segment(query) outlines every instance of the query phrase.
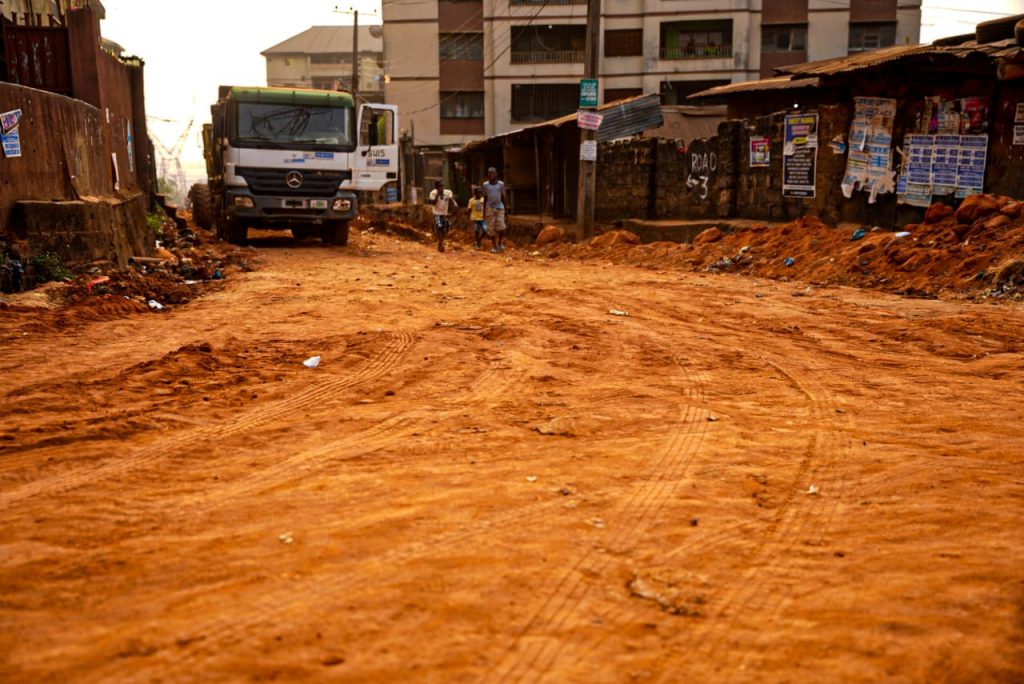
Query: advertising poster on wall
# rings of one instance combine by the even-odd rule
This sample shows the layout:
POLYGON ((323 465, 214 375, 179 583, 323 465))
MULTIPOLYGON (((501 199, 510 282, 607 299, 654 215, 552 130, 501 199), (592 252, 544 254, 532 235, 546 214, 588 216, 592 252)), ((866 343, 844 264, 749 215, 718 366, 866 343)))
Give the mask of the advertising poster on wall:
POLYGON ((815 113, 790 115, 785 116, 785 131, 783 157, 783 197, 814 198, 816 194, 815 184, 818 129, 819 116, 815 113))
POLYGON ((930 206, 934 196, 954 194, 961 198, 983 191, 989 139, 987 135, 908 135, 904 140, 905 158, 897 190, 900 203, 924 207, 930 206))
POLYGON ((770 149, 770 137, 763 136, 763 137, 750 137, 749 164, 753 168, 764 167, 769 167, 771 158, 770 149))
POLYGON ((988 108, 988 103, 986 99, 978 97, 962 98, 960 102, 961 116, 961 133, 968 134, 979 134, 987 132, 989 115, 988 108))
POLYGON ((18 127, 22 116, 22 110, 18 109, 11 111, 0 113, 0 144, 2 147, 4 157, 9 158, 17 158, 22 156, 20 136, 18 127))
POLYGON ((868 203, 875 203, 878 195, 893 192, 895 185, 895 174, 892 167, 892 136, 897 103, 894 99, 880 98, 856 97, 854 118, 850 128, 847 168, 841 187, 844 196, 850 198, 855 190, 869 192, 868 203))
POLYGON ((1013 137, 1012 144, 1015 146, 1020 146, 1024 145, 1024 125, 1016 124, 1013 130, 1013 137))
POLYGON ((960 138, 956 196, 960 198, 983 193, 984 180, 987 157, 988 135, 965 135, 960 138))

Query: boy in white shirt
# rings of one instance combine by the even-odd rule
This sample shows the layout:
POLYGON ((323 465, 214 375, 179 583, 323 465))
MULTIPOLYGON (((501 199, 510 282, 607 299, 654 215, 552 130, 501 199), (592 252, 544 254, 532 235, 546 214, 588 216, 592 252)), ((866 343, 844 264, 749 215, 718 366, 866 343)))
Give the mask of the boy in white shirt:
POLYGON ((435 181, 435 189, 429 194, 429 201, 433 206, 434 227, 438 242, 438 252, 445 252, 444 241, 450 226, 448 215, 450 207, 457 207, 452 191, 445 189, 443 181, 435 181))

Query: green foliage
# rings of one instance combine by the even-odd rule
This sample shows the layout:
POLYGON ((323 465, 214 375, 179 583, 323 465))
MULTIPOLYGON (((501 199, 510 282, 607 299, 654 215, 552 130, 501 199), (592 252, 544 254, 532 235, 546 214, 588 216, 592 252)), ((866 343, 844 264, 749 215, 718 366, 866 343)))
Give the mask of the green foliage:
POLYGON ((36 256, 32 257, 31 262, 34 268, 36 280, 40 282, 59 281, 68 280, 74 277, 72 272, 66 268, 60 258, 51 252, 45 252, 36 256))
POLYGON ((177 189, 174 183, 165 177, 161 177, 157 179, 157 193, 174 197, 177 193, 177 189))
POLYGON ((154 212, 147 215, 146 220, 149 227, 155 233, 158 238, 162 236, 164 232, 165 218, 161 213, 154 212))

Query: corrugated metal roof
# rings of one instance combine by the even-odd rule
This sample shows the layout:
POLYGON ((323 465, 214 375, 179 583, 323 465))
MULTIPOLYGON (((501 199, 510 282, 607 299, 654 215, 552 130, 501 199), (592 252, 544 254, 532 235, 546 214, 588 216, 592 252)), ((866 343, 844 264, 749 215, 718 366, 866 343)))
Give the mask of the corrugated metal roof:
POLYGON ((900 45, 867 52, 861 52, 833 59, 779 67, 774 70, 778 73, 799 76, 809 76, 832 75, 839 73, 874 67, 888 62, 908 57, 912 55, 933 52, 937 49, 928 43, 927 45, 900 45))
POLYGON ((723 105, 715 106, 675 106, 661 106, 664 122, 662 126, 646 130, 642 133, 643 137, 689 140, 708 138, 714 136, 717 132, 719 124, 727 118, 727 107, 723 105))
MULTIPOLYGON (((297 54, 351 53, 352 48, 353 29, 351 25, 347 26, 315 26, 280 43, 262 52, 264 56, 274 55, 297 54)), ((373 37, 372 33, 380 33, 381 27, 375 25, 359 26, 359 52, 383 52, 383 37, 373 37)))
POLYGON ((1021 51, 1021 47, 1014 39, 986 43, 970 41, 957 45, 937 45, 931 44, 895 46, 867 52, 858 53, 838 58, 776 68, 776 72, 797 77, 826 76, 872 68, 890 62, 922 55, 950 55, 958 57, 966 57, 972 54, 981 54, 991 58, 1009 57, 1021 51))
POLYGON ((978 53, 994 60, 1013 57, 1022 53, 1022 48, 1014 39, 989 43, 966 42, 958 45, 902 45, 832 59, 775 68, 782 75, 771 78, 724 85, 695 93, 687 98, 697 100, 710 97, 796 88, 817 87, 821 85, 821 78, 875 67, 908 58, 929 55, 946 55, 962 58, 978 53))
POLYGON ((715 87, 690 95, 688 99, 697 99, 742 93, 807 88, 812 88, 820 86, 820 78, 809 78, 795 79, 789 75, 760 80, 733 83, 715 87))
MULTIPOLYGON (((596 136, 599 143, 637 134, 647 129, 661 126, 664 122, 661 111, 660 96, 656 94, 647 94, 607 103, 598 107, 597 112, 602 114, 604 118, 596 136)), ((543 128, 557 128, 570 123, 575 124, 577 117, 576 112, 558 118, 538 123, 488 138, 470 141, 463 146, 464 151, 482 146, 488 142, 543 128)))

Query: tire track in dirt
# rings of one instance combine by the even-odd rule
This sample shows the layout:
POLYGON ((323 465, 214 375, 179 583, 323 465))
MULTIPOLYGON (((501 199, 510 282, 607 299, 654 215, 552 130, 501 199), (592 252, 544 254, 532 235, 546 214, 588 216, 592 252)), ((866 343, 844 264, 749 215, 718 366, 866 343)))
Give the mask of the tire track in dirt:
MULTIPOLYGON (((188 655, 200 672, 203 662, 215 659, 224 643, 235 643, 243 640, 255 630, 299 618, 307 623, 331 619, 330 597, 340 596, 368 571, 360 566, 345 571, 319 573, 317 577, 301 580, 300 584, 292 583, 282 595, 263 595, 257 603, 238 606, 229 619, 214 620, 204 625, 194 620, 191 627, 199 638, 188 655), (309 601, 312 596, 321 598, 315 602, 309 601)), ((480 536, 515 528, 546 519, 554 512, 565 508, 561 497, 538 501, 498 513, 446 533, 412 542, 390 550, 370 560, 377 566, 392 566, 429 555, 437 554, 439 550, 456 547, 480 536)), ((519 374, 498 373, 508 361, 503 359, 495 362, 471 386, 471 391, 477 399, 498 396, 516 382, 517 378, 528 370, 522 362, 519 374), (495 375, 503 375, 501 382, 494 382, 495 375)), ((154 660, 146 663, 147 667, 126 679, 148 681, 175 672, 174 667, 154 660)), ((689 421, 706 426, 697 416, 703 409, 688 405, 684 412, 690 416, 689 421)), ((673 444, 685 443, 690 437, 681 427, 673 432, 673 444)), ((125 679, 125 675, 112 665, 104 670, 104 675, 125 679)), ((663 471, 655 487, 662 487, 670 473, 663 471)), ((462 405, 462 400, 454 398, 449 401, 454 406, 462 405)))
MULTIPOLYGON (((810 537, 820 538, 832 521, 845 485, 843 477, 836 479, 836 470, 840 459, 843 442, 833 430, 819 430, 810 439, 777 515, 761 536, 747 563, 748 568, 738 580, 730 583, 733 588, 715 605, 716 610, 708 612, 704 621, 691 638, 698 646, 693 653, 705 662, 714 661, 729 638, 732 626, 742 614, 757 613, 761 621, 777 616, 790 601, 782 591, 777 590, 791 574, 794 561, 794 547, 810 537), (808 495, 805 487, 813 484, 819 488, 820 495, 808 495)), ((784 358, 760 352, 760 358, 784 376, 809 402, 812 422, 827 423, 835 418, 837 405, 832 395, 807 374, 792 368, 784 358)), ((670 675, 663 674, 658 681, 673 681, 670 675)))
MULTIPOLYGON (((755 550, 750 568, 716 613, 709 617, 700 644, 707 657, 713 657, 722 639, 711 638, 724 630, 715 628, 732 604, 739 605, 731 613, 738 616, 748 609, 768 610, 773 617, 783 610, 788 601, 778 593, 762 591, 766 578, 758 570, 759 563, 774 540, 785 539, 785 549, 774 556, 791 561, 793 547, 808 536, 820 538, 835 516, 838 502, 845 488, 845 478, 833 479, 839 456, 850 447, 848 441, 844 444, 835 431, 825 431, 824 438, 819 431, 811 440, 790 486, 782 511, 765 532, 755 550), (794 505, 796 497, 807 491, 800 488, 805 484, 814 484, 822 490, 822 496, 813 496, 809 512, 807 506, 794 505)), ((808 375, 787 367, 784 357, 760 353, 760 359, 780 372, 810 402, 813 422, 828 422, 835 419, 837 406, 831 394, 808 375)), ((682 319, 675 312, 667 313, 663 308, 649 302, 631 301, 629 305, 665 325, 678 324, 682 319)), ((728 539, 730 532, 724 531, 712 540, 694 538, 692 545, 711 542, 712 547, 728 539)), ((576 659, 577 663, 606 639, 592 640, 576 659)), ((544 667, 532 671, 533 677, 542 677, 556 660, 552 658, 544 667)), ((814 368, 811 373, 829 372, 835 369, 814 368)), ((736 525, 734 532, 754 526, 736 525)), ((671 553, 675 556, 683 551, 682 546, 671 553)), ((788 578, 791 562, 784 564, 788 578)), ((572 641, 578 644, 583 637, 577 636, 572 641)), ((740 334, 739 330, 726 326, 736 334, 740 334)), ((723 637, 729 636, 725 628, 723 637)))
MULTIPOLYGON (((662 455, 647 474, 655 483, 646 483, 617 510, 608 525, 615 526, 615 520, 626 521, 603 546, 617 550, 629 546, 631 541, 643 536, 676 490, 698 451, 706 433, 708 424, 702 388, 703 376, 699 380, 688 372, 678 357, 673 356, 673 361, 685 380, 685 407, 673 425, 662 455)), ((566 573, 562 576, 544 601, 518 633, 503 659, 488 678, 500 682, 532 680, 544 675, 560 656, 568 643, 558 639, 537 639, 522 647, 532 632, 543 629, 547 632, 563 631, 573 615, 578 614, 590 591, 591 585, 585 580, 583 570, 601 577, 614 561, 608 554, 591 549, 566 573)))
POLYGON ((239 419, 227 424, 215 425, 179 433, 135 454, 115 459, 109 458, 98 464, 30 482, 0 495, 0 509, 24 499, 46 494, 64 492, 94 481, 112 477, 144 466, 174 454, 187 445, 239 435, 315 406, 327 398, 360 384, 382 376, 395 366, 416 339, 410 333, 398 331, 389 334, 390 339, 379 352, 357 371, 349 375, 319 383, 268 406, 263 406, 241 415, 239 419))
MULTIPOLYGON (((327 462, 334 463, 373 452, 410 437, 414 430, 401 428, 414 422, 414 416, 408 411, 389 417, 364 430, 357 431, 312 450, 300 451, 281 459, 278 452, 274 463, 239 482, 180 501, 179 505, 189 507, 190 515, 224 508, 239 498, 255 494, 268 488, 286 487, 305 479, 316 472, 319 466, 327 462), (195 509, 204 502, 213 503, 207 508, 195 509)), ((468 390, 446 398, 441 406, 450 409, 462 409, 468 404, 487 402, 511 387, 522 375, 510 358, 503 357, 490 363, 468 386, 468 390)), ((375 498, 376 494, 369 494, 364 498, 349 500, 350 508, 375 498)))

